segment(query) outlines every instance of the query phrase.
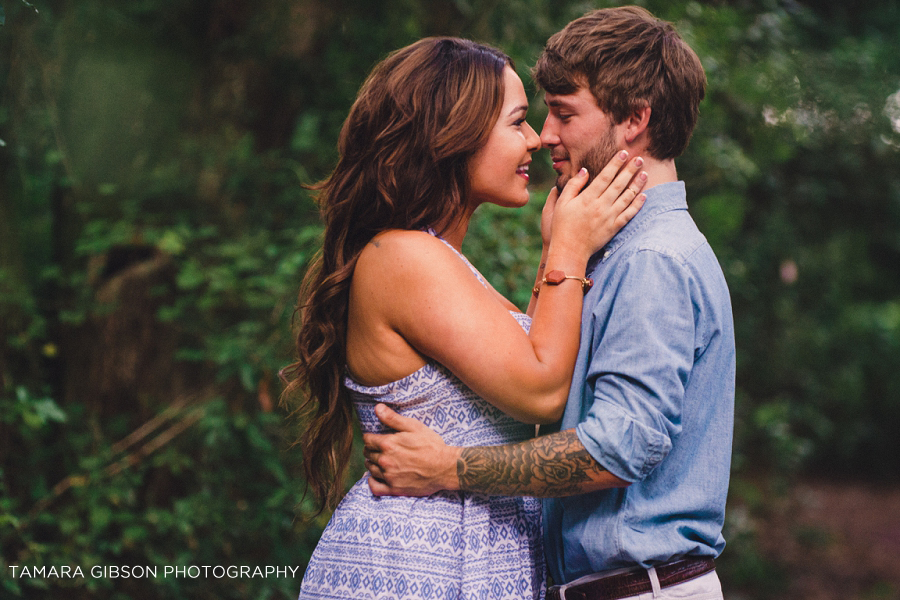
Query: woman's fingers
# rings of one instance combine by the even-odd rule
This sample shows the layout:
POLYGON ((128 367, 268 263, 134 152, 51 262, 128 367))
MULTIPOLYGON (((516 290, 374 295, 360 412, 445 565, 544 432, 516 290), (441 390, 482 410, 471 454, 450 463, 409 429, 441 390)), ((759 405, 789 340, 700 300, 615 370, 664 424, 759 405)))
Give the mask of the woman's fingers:
POLYGON ((554 186, 548 194, 546 201, 542 210, 540 227, 541 229, 542 242, 546 247, 550 243, 552 228, 552 221, 553 215, 559 194, 559 190, 554 186))
POLYGON ((615 154, 610 160, 591 182, 585 190, 593 192, 599 195, 611 188, 615 190, 617 195, 622 191, 636 171, 644 163, 640 156, 629 162, 628 159, 629 155, 627 151, 623 150, 615 154), (622 180, 623 173, 629 173, 629 174, 623 185, 622 180), (638 165, 635 168, 635 161, 640 161, 638 165))
POLYGON ((642 157, 630 158, 625 150, 616 153, 595 178, 585 186, 585 181, 589 176, 583 169, 567 183, 557 201, 553 218, 553 235, 556 235, 558 225, 569 245, 583 244, 590 255, 607 243, 623 226, 629 222, 643 205, 645 197, 641 192, 647 181, 646 173, 640 171, 644 164, 642 157))
MULTIPOLYGON (((636 175, 643 165, 643 160, 640 156, 630 160, 622 160, 623 155, 627 156, 626 152, 622 151, 613 158, 593 181, 583 191, 598 196, 605 196, 609 200, 616 199, 629 189, 629 184, 633 182, 636 175)), ((636 191, 643 187, 642 181, 636 191)))
POLYGON ((562 205, 577 197, 589 202, 598 199, 608 206, 615 204, 619 200, 630 202, 636 197, 646 181, 646 176, 642 179, 635 176, 643 165, 643 160, 640 156, 628 161, 628 151, 621 150, 605 166, 597 176, 587 184, 589 175, 584 168, 579 171, 577 175, 571 178, 564 188, 557 201, 557 205, 562 205))
POLYGON ((549 208, 552 211, 556 204, 559 194, 559 190, 554 186, 550 191, 545 202, 545 209, 549 208))
MULTIPOLYGON (((616 202, 619 205, 615 207, 623 210, 630 205, 639 197, 640 193, 647 181, 647 172, 641 171, 628 180, 625 188, 619 195, 616 202)), ((628 174, 623 171, 620 176, 628 174)))
POLYGON ((556 200, 555 206, 560 206, 578 195, 582 190, 589 179, 589 174, 586 168, 581 168, 566 184, 556 200))
POLYGON ((626 225, 638 212, 643 206, 646 200, 646 194, 641 193, 634 196, 628 205, 616 218, 614 222, 615 227, 620 229, 626 225))

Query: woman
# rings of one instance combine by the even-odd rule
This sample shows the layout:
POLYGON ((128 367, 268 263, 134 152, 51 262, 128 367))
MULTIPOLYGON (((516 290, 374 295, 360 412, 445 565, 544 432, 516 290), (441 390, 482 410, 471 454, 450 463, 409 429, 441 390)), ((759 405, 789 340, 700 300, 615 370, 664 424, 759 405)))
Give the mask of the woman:
MULTIPOLYGON (((332 507, 341 496, 343 477, 351 447, 354 406, 363 431, 381 431, 373 409, 380 401, 429 425, 455 445, 501 444, 533 436, 533 424, 552 422, 561 416, 576 355, 586 260, 638 211, 643 201, 638 160, 627 163, 621 155, 579 195, 588 174, 574 178, 561 194, 552 193, 543 218, 545 278, 540 271, 529 318, 493 289, 459 252, 472 212, 485 201, 514 208, 528 203, 528 165, 541 140, 526 122, 527 97, 509 58, 497 50, 457 38, 429 38, 397 51, 376 67, 364 84, 341 132, 339 164, 320 190, 326 233, 321 257, 306 278, 300 301, 304 311, 297 339, 298 361, 286 370, 289 395, 304 389, 306 426, 299 440, 308 481, 320 502, 332 507)), ((538 500, 510 498, 444 492, 425 498, 374 498, 364 476, 340 502, 315 551, 303 580, 301 598, 540 598, 545 587, 538 500)))

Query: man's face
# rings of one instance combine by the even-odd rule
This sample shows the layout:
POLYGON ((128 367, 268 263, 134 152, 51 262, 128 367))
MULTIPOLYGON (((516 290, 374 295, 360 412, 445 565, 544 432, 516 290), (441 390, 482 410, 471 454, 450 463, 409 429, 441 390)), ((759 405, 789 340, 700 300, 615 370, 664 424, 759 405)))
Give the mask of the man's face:
POLYGON ((590 91, 584 87, 579 87, 575 93, 562 95, 546 93, 544 98, 549 110, 540 137, 543 146, 549 149, 554 170, 558 173, 556 185, 561 191, 567 181, 583 167, 587 168, 591 176, 596 176, 619 149, 616 134, 616 127, 607 113, 600 109, 590 91))

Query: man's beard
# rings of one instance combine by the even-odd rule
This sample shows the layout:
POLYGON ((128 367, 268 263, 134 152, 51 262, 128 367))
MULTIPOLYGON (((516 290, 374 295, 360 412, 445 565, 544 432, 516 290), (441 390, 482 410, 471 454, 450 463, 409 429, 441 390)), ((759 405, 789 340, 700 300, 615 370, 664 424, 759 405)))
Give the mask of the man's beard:
MULTIPOLYGON (((600 172, 619 150, 616 146, 614 126, 610 125, 609 129, 605 133, 598 141, 595 145, 591 147, 581 159, 579 168, 587 168, 589 175, 589 182, 600 172)), ((558 175, 556 182, 556 186, 561 194, 565 185, 571 177, 570 175, 558 175)), ((570 167, 571 165, 571 154, 570 157, 570 167)))

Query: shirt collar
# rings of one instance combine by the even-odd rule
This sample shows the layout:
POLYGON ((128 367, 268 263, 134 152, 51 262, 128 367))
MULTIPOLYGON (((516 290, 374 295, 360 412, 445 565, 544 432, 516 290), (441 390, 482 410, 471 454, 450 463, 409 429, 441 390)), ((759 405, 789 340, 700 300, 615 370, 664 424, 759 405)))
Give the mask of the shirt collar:
POLYGON ((655 217, 662 213, 674 210, 687 210, 687 206, 685 185, 683 181, 676 181, 657 185, 645 191, 647 197, 644 205, 630 222, 624 227, 598 252, 591 259, 588 266, 589 270, 595 265, 606 260, 632 237, 639 232, 655 217))

